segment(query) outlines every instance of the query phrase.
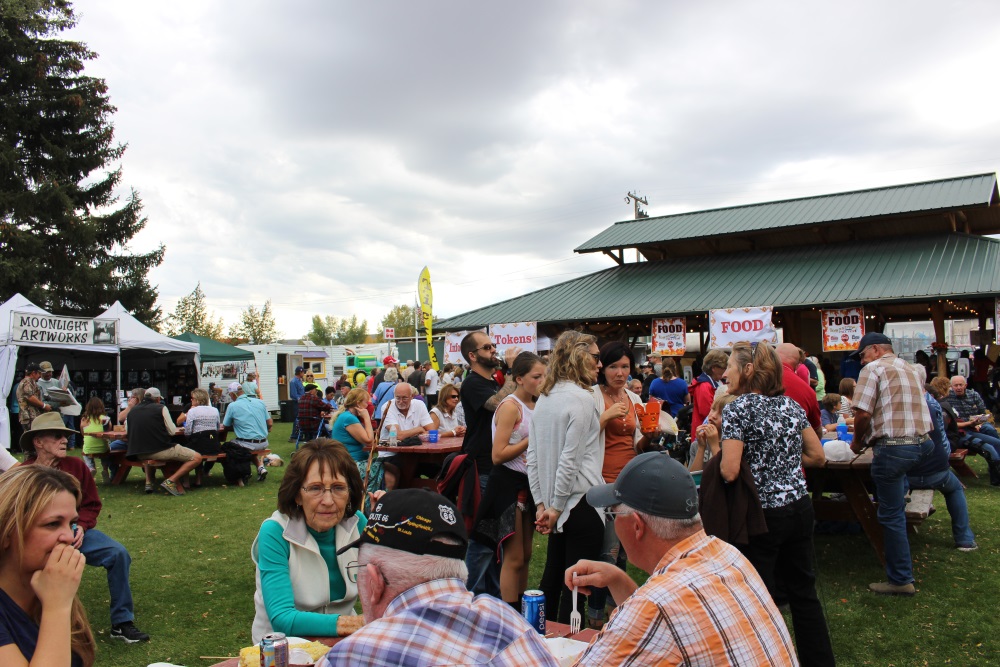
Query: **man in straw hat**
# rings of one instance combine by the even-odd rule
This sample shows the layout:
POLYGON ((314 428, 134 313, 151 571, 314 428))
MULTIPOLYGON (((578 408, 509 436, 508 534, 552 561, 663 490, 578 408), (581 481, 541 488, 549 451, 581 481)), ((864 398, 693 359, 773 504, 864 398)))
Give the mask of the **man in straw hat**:
POLYGON ((595 486, 587 492, 587 502, 594 507, 602 507, 615 517, 615 531, 632 562, 652 576, 639 588, 626 573, 610 563, 582 560, 567 569, 564 584, 587 595, 592 587, 607 587, 620 606, 600 634, 593 641, 577 664, 586 665, 656 664, 797 665, 792 641, 784 622, 756 569, 736 548, 704 532, 698 510, 698 491, 688 470, 665 452, 651 452, 639 455, 626 465, 614 483, 595 486))
POLYGON ((124 546, 95 528, 102 506, 93 475, 81 458, 67 456, 67 436, 74 431, 65 427, 59 414, 47 413, 34 419, 29 429, 21 437, 21 447, 30 453, 23 465, 47 466, 58 469, 73 476, 79 481, 82 493, 73 546, 83 554, 88 565, 106 568, 111 601, 111 638, 131 643, 149 640, 149 635, 141 631, 135 626, 132 594, 129 581, 131 558, 124 546))

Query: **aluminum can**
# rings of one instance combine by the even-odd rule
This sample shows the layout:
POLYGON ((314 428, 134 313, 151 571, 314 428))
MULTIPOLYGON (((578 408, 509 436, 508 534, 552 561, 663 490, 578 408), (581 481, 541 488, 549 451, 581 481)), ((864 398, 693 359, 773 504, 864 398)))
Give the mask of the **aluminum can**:
POLYGON ((288 667, 288 656, 289 646, 285 633, 275 632, 266 635, 261 639, 260 646, 260 663, 261 667, 288 667))
POLYGON ((544 593, 540 590, 528 590, 524 592, 522 600, 522 614, 530 626, 531 626, 539 633, 544 636, 546 632, 545 601, 544 593))

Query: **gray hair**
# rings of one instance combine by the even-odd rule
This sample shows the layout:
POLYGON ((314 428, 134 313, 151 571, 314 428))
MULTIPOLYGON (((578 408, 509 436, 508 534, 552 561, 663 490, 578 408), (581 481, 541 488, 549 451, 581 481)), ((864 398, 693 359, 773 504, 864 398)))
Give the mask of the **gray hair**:
POLYGON ((639 515, 655 536, 666 541, 674 541, 686 537, 700 529, 702 525, 700 513, 689 519, 674 519, 652 515, 639 511, 621 503, 617 509, 623 514, 633 513, 639 515))
MULTIPOLYGON (((419 555, 383 546, 365 543, 361 545, 359 553, 359 562, 366 564, 373 563, 378 566, 393 591, 402 592, 420 584, 439 579, 457 578, 465 582, 468 578, 468 570, 463 560, 431 555, 419 555)), ((454 542, 444 536, 435 540, 450 543, 454 542)))
POLYGON ((399 377, 399 371, 394 367, 389 367, 385 372, 384 377, 384 381, 393 382, 397 381, 399 377))

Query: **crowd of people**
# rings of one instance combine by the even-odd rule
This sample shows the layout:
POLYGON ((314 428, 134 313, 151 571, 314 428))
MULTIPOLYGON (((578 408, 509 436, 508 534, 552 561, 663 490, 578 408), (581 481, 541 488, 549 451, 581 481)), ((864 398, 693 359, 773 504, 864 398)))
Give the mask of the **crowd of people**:
MULTIPOLYGON (((578 660, 579 665, 644 664, 834 665, 835 657, 817 587, 813 506, 805 484, 809 469, 826 463, 823 441, 849 426, 854 452, 872 449, 871 471, 885 543, 886 580, 868 586, 877 595, 916 594, 905 519, 905 491, 930 487, 944 493, 957 550, 976 550, 962 486, 948 464, 949 453, 958 446, 979 452, 988 460, 992 484, 1000 484, 1000 438, 986 419, 982 397, 960 376, 927 380, 925 366, 901 360, 882 333, 865 334, 855 354, 860 371, 828 393, 818 363, 793 344, 743 343, 705 354, 690 385, 670 357, 638 361, 626 344, 567 330, 545 357, 511 348, 501 358, 487 333, 471 332, 460 344, 465 365, 434 371, 384 358, 385 368, 365 387, 335 386, 325 393, 296 368, 296 447, 277 491, 277 508, 262 524, 250 550, 255 572, 253 642, 269 632, 341 638, 320 663, 556 665, 540 636, 521 615, 535 532, 548 536, 541 583, 548 620, 567 623, 583 615, 599 633, 578 660), (377 442, 418 437, 431 430, 463 438, 463 452, 479 501, 465 517, 454 500, 422 489, 398 489, 399 471, 390 452, 375 453, 377 442), (636 407, 658 400, 669 423, 689 412, 691 447, 640 419, 636 407), (650 575, 640 586, 626 572, 627 561, 650 575), (777 609, 788 605, 792 632, 777 609)), ((227 430, 247 455, 265 445, 272 424, 253 378, 228 386, 230 402, 223 419, 204 390, 192 391, 190 409, 172 421, 155 386, 133 394, 119 418, 127 424, 125 442, 106 442, 110 423, 101 404, 87 405, 81 420, 84 457, 67 456, 68 436, 76 434, 46 402, 37 383, 43 369, 30 366, 17 392, 28 421, 20 444, 32 454, 20 466, 1 459, 0 515, 0 658, 90 666, 94 661, 94 639, 76 592, 85 563, 108 569, 113 636, 130 642, 150 639, 134 625, 127 549, 95 528, 101 505, 96 485, 98 448, 126 446, 127 455, 174 463, 161 488, 181 496, 189 472, 204 472, 203 456, 218 450, 227 430), (172 442, 179 423, 184 425, 187 447, 172 442)), ((268 476, 262 462, 255 460, 260 483, 268 476)))

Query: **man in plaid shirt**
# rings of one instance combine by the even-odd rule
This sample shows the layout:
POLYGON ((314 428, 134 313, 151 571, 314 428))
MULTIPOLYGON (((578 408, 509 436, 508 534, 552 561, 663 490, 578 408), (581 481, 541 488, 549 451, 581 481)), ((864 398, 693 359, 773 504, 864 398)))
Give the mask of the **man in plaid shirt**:
POLYGON ((869 332, 862 337, 858 350, 850 356, 859 358, 863 365, 854 394, 855 432, 852 448, 857 454, 867 447, 873 448, 871 474, 879 500, 877 516, 883 528, 887 581, 869 584, 869 589, 878 594, 913 596, 915 591, 910 550, 906 529, 905 508, 906 478, 909 471, 924 463, 933 453, 934 445, 928 434, 934 429, 925 399, 923 383, 909 364, 896 356, 889 338, 879 332, 869 332))
POLYGON ((615 531, 632 562, 652 575, 640 588, 614 564, 583 560, 567 569, 564 583, 588 595, 591 587, 608 587, 619 607, 576 664, 581 665, 704 665, 777 666, 798 664, 789 632, 765 585, 751 563, 736 548, 704 532, 698 510, 698 493, 693 479, 684 466, 664 452, 650 452, 635 457, 621 472, 615 483, 592 487, 586 501, 594 507, 607 507, 615 518, 615 531))
POLYGON ((359 546, 358 562, 347 564, 347 576, 357 581, 366 624, 361 630, 336 643, 316 667, 339 665, 366 665, 378 667, 417 667, 435 665, 491 665, 499 667, 554 666, 558 664, 541 637, 510 605, 486 594, 475 597, 466 588, 467 570, 464 561, 468 540, 464 524, 454 505, 443 496, 420 489, 391 490, 377 500, 361 538, 339 550, 338 554, 359 546))

